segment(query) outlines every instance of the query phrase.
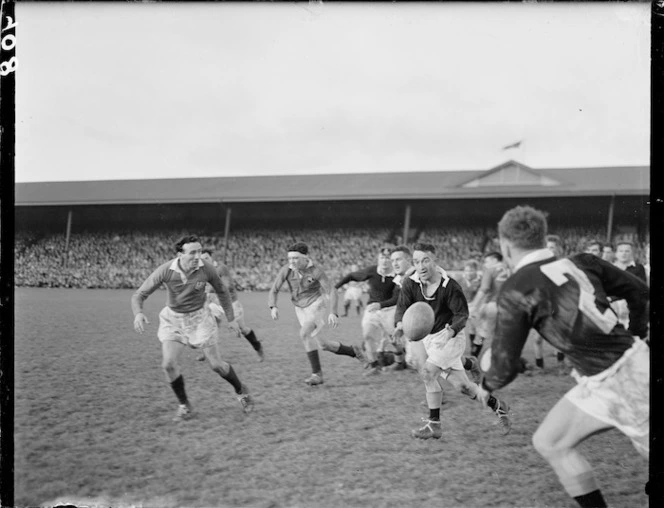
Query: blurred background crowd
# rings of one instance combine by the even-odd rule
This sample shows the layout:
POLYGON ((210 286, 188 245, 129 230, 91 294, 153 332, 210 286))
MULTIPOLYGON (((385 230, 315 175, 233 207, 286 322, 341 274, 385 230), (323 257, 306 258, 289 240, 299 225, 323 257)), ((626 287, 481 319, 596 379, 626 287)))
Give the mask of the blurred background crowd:
MULTIPOLYGON (((256 229, 235 231, 230 235, 226 252, 223 234, 180 231, 154 232, 150 233, 131 231, 72 233, 67 250, 65 234, 17 232, 15 238, 15 286, 39 287, 102 288, 137 288, 157 266, 175 257, 174 244, 181 235, 193 233, 201 237, 204 247, 213 248, 215 260, 227 263, 232 271, 237 289, 241 291, 263 291, 269 289, 279 268, 286 263, 286 248, 295 241, 303 241, 309 245, 311 258, 322 267, 333 282, 349 271, 352 264, 361 267, 375 264, 378 248, 387 243, 401 243, 389 229, 348 228, 342 229, 308 229, 294 230, 256 229)), ((477 228, 427 228, 417 232, 416 238, 407 244, 411 247, 417 240, 431 243, 436 247, 440 265, 451 271, 462 270, 465 262, 470 259, 480 260, 485 253, 499 249, 496 230, 477 228)), ((604 240, 602 228, 577 228, 549 231, 561 237, 566 255, 584 251, 587 243, 594 239, 604 240)), ((635 235, 620 235, 612 238, 612 244, 624 240, 633 241, 636 261, 644 263, 645 258, 644 247, 650 240, 645 237, 641 243, 635 235)))

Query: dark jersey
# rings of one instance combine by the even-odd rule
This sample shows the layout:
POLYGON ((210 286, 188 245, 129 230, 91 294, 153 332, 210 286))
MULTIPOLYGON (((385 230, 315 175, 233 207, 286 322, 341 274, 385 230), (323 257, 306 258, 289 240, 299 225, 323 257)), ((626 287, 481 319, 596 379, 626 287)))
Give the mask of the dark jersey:
POLYGON ((394 282, 394 274, 384 275, 379 274, 377 270, 377 265, 373 265, 364 269, 346 274, 334 287, 338 289, 350 281, 367 282, 369 290, 369 304, 375 302, 380 304, 381 308, 395 305, 397 300, 398 292, 398 287, 394 282))
POLYGON ((434 310, 435 321, 431 334, 436 333, 444 329, 448 323, 456 334, 465 327, 469 314, 467 301, 459 284, 442 271, 443 277, 439 286, 432 297, 425 297, 422 286, 417 273, 403 279, 398 298, 395 316, 395 324, 401 321, 405 312, 413 303, 423 301, 428 303, 434 310))
POLYGON ((594 375, 610 367, 633 343, 633 335, 646 337, 648 324, 648 286, 636 277, 591 254, 580 254, 560 259, 550 256, 550 250, 533 252, 532 262, 523 266, 505 282, 497 300, 497 320, 495 337, 491 347, 491 365, 482 383, 488 390, 497 390, 513 380, 520 368, 520 354, 532 327, 558 351, 565 353, 576 370, 583 376, 594 375), (619 322, 609 303, 608 297, 626 299, 630 312, 630 329, 626 330, 619 322))
POLYGON ((638 262, 633 265, 627 266, 624 270, 639 278, 645 282, 647 282, 647 278, 646 271, 644 265, 639 264, 638 262))

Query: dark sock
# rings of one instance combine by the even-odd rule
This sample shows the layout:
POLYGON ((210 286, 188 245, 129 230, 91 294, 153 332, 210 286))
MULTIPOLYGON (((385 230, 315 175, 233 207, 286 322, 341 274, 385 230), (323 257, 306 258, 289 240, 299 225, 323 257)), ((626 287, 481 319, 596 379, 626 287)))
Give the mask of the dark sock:
POLYGON ((370 367, 373 368, 379 367, 379 363, 378 361, 374 361, 370 363, 370 367))
POLYGON ((472 363, 468 357, 464 357, 463 362, 463 366, 465 370, 471 370, 472 366, 472 363))
POLYGON ((180 404, 187 404, 188 400, 186 395, 184 382, 182 374, 180 376, 170 383, 173 390, 180 404))
POLYGON ((535 360, 536 366, 540 368, 544 368, 544 363, 543 358, 536 358, 535 360))
POLYGON ((578 504, 583 508, 606 508, 607 505, 599 489, 591 492, 580 496, 574 497, 578 504))
POLYGON ((429 408, 429 420, 438 421, 440 421, 440 408, 433 409, 429 408))
POLYGON ((565 358, 565 354, 560 352, 557 352, 557 358, 558 362, 563 362, 565 358))
POLYGON ((321 367, 318 350, 313 350, 315 351, 311 351, 307 352, 307 355, 311 364, 312 372, 313 373, 317 374, 321 372, 321 367))
POLYGON ((481 349, 482 347, 482 345, 473 344, 471 347, 471 356, 478 357, 481 349))
POLYGON ((494 411, 498 409, 499 405, 499 401, 492 395, 490 395, 488 399, 487 405, 494 411))
POLYGON ((220 376, 231 384, 235 390, 236 393, 239 394, 242 392, 242 385, 235 372, 232 366, 229 363, 229 369, 228 374, 220 376))
POLYGON ((244 336, 250 344, 251 344, 255 351, 259 351, 261 348, 261 344, 256 337, 254 331, 250 329, 250 332, 244 336))
POLYGON ((353 347, 341 344, 340 345, 338 349, 334 354, 345 355, 352 357, 356 357, 355 351, 354 351, 353 347))

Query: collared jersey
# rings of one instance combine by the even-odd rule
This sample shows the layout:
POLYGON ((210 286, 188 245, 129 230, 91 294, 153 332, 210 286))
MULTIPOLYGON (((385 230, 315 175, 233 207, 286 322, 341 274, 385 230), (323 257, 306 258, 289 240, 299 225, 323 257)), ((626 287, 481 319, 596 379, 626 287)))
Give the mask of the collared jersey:
POLYGON ((196 311, 202 308, 206 301, 206 284, 210 283, 219 297, 220 303, 229 321, 235 319, 229 292, 217 273, 213 265, 201 260, 195 270, 187 277, 179 267, 178 257, 159 266, 143 283, 132 297, 132 309, 135 315, 142 311, 144 300, 164 283, 167 290, 167 301, 166 305, 174 311, 180 313, 187 313, 196 311))
POLYGON ((551 256, 551 251, 544 249, 528 254, 529 258, 504 284, 497 300, 497 322, 491 356, 491 365, 482 382, 488 390, 497 390, 513 380, 520 368, 520 354, 532 327, 556 349, 565 354, 576 370, 583 376, 594 375, 610 367, 633 343, 633 335, 646 337, 648 320, 647 310, 649 298, 647 285, 636 277, 591 254, 581 254, 559 259, 551 256), (620 324, 608 301, 609 296, 627 300, 630 313, 629 332, 620 324))
POLYGON ((434 309, 435 320, 431 335, 440 331, 448 324, 454 330, 455 335, 465 327, 469 314, 467 301, 460 286, 454 279, 450 278, 443 269, 439 268, 442 278, 439 285, 432 297, 425 296, 423 287, 418 274, 414 273, 408 277, 404 278, 401 287, 398 297, 395 315, 395 325, 401 321, 407 308, 416 302, 426 302, 434 309))
POLYGON ((325 273, 310 261, 308 266, 299 273, 289 268, 288 265, 282 267, 278 273, 274 283, 269 292, 268 301, 268 305, 272 307, 276 306, 277 294, 284 283, 287 283, 290 291, 291 300, 295 306, 303 308, 309 306, 321 296, 328 294, 329 282, 325 273))
POLYGON ((385 274, 379 274, 377 265, 372 265, 363 269, 347 274, 335 284, 336 290, 351 281, 355 281, 359 282, 366 281, 369 289, 369 298, 367 303, 379 303, 382 308, 392 306, 396 304, 398 293, 398 287, 394 282, 395 273, 385 274))

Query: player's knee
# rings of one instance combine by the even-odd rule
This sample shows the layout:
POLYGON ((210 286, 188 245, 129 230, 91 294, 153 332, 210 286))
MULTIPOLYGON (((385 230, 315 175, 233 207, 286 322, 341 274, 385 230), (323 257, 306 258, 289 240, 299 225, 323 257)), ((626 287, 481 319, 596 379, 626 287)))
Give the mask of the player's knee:
POLYGON ((559 452, 558 448, 556 445, 555 440, 552 440, 549 434, 543 431, 539 427, 532 437, 532 444, 535 449, 542 457, 546 458, 554 456, 559 452))
POLYGON ((165 372, 170 374, 176 372, 178 368, 177 362, 173 359, 165 358, 162 362, 162 368, 165 372))
POLYGON ((229 364, 223 361, 217 361, 211 360, 210 365, 213 371, 222 376, 224 376, 228 374, 229 370, 229 364))

